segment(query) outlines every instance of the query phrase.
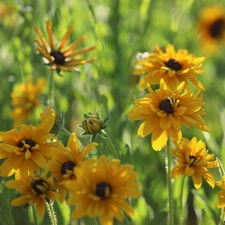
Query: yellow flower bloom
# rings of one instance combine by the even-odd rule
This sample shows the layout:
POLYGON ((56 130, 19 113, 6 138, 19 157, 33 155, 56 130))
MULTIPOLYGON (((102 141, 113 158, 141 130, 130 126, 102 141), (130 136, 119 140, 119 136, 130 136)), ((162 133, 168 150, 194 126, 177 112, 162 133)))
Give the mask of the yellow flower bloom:
POLYGON ((15 91, 11 92, 12 102, 12 106, 15 107, 11 115, 14 120, 14 127, 18 127, 19 126, 31 116, 31 114, 35 108, 39 106, 40 102, 38 98, 43 89, 45 84, 45 80, 41 78, 42 79, 38 79, 36 83, 33 83, 32 79, 28 80, 26 83, 22 82, 18 84, 15 87, 15 91))
POLYGON ((181 140, 182 136, 181 128, 183 123, 186 127, 194 126, 204 131, 209 131, 204 121, 201 116, 207 115, 202 107, 204 104, 202 97, 198 97, 199 92, 196 93, 188 92, 181 93, 184 88, 184 81, 173 91, 170 89, 162 78, 160 81, 160 88, 154 91, 149 85, 148 89, 150 93, 145 95, 145 97, 135 101, 135 105, 133 109, 129 112, 129 120, 145 120, 141 125, 138 130, 138 137, 144 137, 152 133, 151 141, 153 149, 157 151, 161 150, 166 144, 169 136, 171 136, 174 141, 178 142, 181 140))
POLYGON ((37 174, 31 174, 28 176, 24 174, 23 173, 20 180, 12 180, 8 181, 5 185, 6 187, 16 189, 17 191, 18 192, 23 194, 23 195, 13 200, 11 203, 12 206, 21 206, 19 205, 31 206, 36 205, 36 211, 38 216, 42 218, 44 215, 46 207, 46 201, 48 202, 51 200, 55 200, 59 198, 59 194, 52 188, 53 184, 53 180, 52 178, 48 178, 47 179, 45 175, 40 175, 36 173, 37 174))
POLYGON ((95 46, 90 47, 77 50, 73 50, 86 39, 85 35, 80 38, 68 46, 63 50, 64 46, 65 47, 68 40, 73 29, 73 26, 70 26, 65 34, 59 43, 57 49, 55 46, 52 30, 52 25, 50 20, 46 20, 46 27, 48 38, 49 44, 49 48, 48 46, 45 39, 39 29, 35 26, 34 27, 39 39, 35 39, 35 42, 38 44, 37 51, 43 56, 50 62, 50 71, 57 70, 58 72, 63 71, 69 71, 67 70, 73 71, 76 66, 87 63, 90 63, 96 60, 95 58, 89 59, 74 59, 74 57, 91 51, 95 49, 95 46))
POLYGON ((50 130, 51 130, 55 120, 55 116, 52 114, 47 118, 39 125, 35 127, 32 124, 28 125, 22 124, 20 131, 13 129, 9 131, 4 132, 0 132, 0 159, 7 158, 0 166, 0 176, 7 177, 15 174, 16 179, 20 179, 22 173, 29 174, 40 170, 40 168, 45 168, 48 160, 50 160, 52 156, 51 153, 51 146, 54 146, 56 143, 56 139, 53 134, 49 134, 50 130))
POLYGON ((214 5, 216 6, 211 6, 204 8, 201 14, 199 22, 199 29, 200 39, 202 46, 206 51, 206 53, 214 53, 218 48, 220 44, 225 44, 225 11, 223 7, 218 5, 219 6, 214 5))
POLYGON ((219 195, 220 199, 217 204, 217 207, 220 208, 224 208, 224 214, 225 212, 225 176, 223 176, 223 181, 217 181, 216 184, 218 186, 223 190, 220 190, 218 193, 218 197, 219 195))
POLYGON ((138 197, 141 193, 138 189, 140 185, 135 180, 138 174, 135 172, 133 172, 133 166, 129 164, 120 165, 120 161, 116 159, 109 161, 107 159, 103 154, 98 160, 97 165, 94 165, 84 170, 80 167, 75 167, 77 179, 78 180, 65 183, 71 194, 71 196, 68 201, 68 205, 77 205, 76 209, 72 213, 72 217, 77 219, 82 217, 86 215, 91 218, 97 216, 100 220, 101 225, 112 225, 114 216, 118 221, 123 221, 123 217, 120 210, 123 210, 128 216, 133 216, 133 209, 127 202, 124 198, 127 197, 138 197))
POLYGON ((84 159, 87 154, 95 147, 97 146, 97 143, 92 143, 86 146, 80 151, 79 150, 79 144, 75 133, 73 133, 70 137, 67 144, 67 147, 64 147, 62 143, 57 147, 52 147, 52 153, 53 157, 51 161, 49 163, 47 167, 51 172, 51 176, 56 179, 55 180, 55 188, 59 190, 60 196, 59 200, 62 204, 65 198, 67 193, 67 189, 64 185, 63 182, 76 179, 76 174, 74 168, 77 167, 82 167, 86 168, 88 167, 96 161, 93 159, 84 159))
POLYGON ((148 84, 151 85, 159 84, 161 77, 166 82, 169 88, 175 89, 177 85, 184 81, 185 83, 185 87, 188 91, 188 81, 192 83, 198 90, 205 91, 205 89, 202 83, 196 79, 196 74, 202 74, 204 71, 201 69, 202 63, 205 59, 205 57, 200 57, 196 58, 194 54, 189 54, 187 50, 180 49, 176 52, 173 45, 168 44, 165 52, 161 50, 159 46, 156 46, 153 52, 147 55, 136 62, 136 69, 134 72, 135 75, 145 74, 141 83, 141 89, 147 88, 148 84))
POLYGON ((196 189, 200 188, 202 185, 202 177, 205 177, 204 178, 213 189, 215 185, 215 181, 212 174, 208 169, 209 168, 214 168, 218 167, 218 163, 217 160, 214 160, 214 154, 208 154, 208 150, 206 150, 206 146, 204 142, 200 140, 199 142, 195 137, 190 140, 183 138, 182 139, 181 143, 177 144, 176 143, 177 149, 178 150, 171 149, 171 152, 176 158, 177 165, 171 170, 170 174, 170 178, 174 179, 184 175, 190 177, 191 175, 196 189))

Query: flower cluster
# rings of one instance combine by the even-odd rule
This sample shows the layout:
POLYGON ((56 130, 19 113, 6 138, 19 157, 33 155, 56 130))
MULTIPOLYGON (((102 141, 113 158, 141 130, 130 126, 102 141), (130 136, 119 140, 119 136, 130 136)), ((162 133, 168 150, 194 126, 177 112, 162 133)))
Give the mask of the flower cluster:
MULTIPOLYGON (((139 120, 143 121, 140 126, 137 133, 138 137, 144 137, 151 134, 151 146, 155 151, 159 151, 166 147, 168 152, 167 157, 171 157, 171 153, 176 164, 172 170, 169 163, 168 169, 168 174, 171 179, 175 179, 181 176, 192 177, 195 189, 199 189, 202 185, 202 177, 213 188, 217 185, 224 189, 224 181, 216 182, 211 169, 219 167, 219 161, 214 159, 214 154, 209 154, 205 144, 202 140, 197 141, 196 136, 189 140, 183 136, 182 127, 185 126, 189 128, 194 127, 206 132, 210 132, 202 116, 207 116, 203 107, 205 103, 202 98, 203 94, 202 92, 206 90, 203 84, 197 79, 197 75, 205 73, 201 66, 206 57, 197 57, 193 54, 191 54, 185 49, 179 49, 177 52, 172 44, 168 44, 163 51, 162 47, 156 46, 152 52, 138 53, 135 65, 134 75, 143 75, 141 80, 140 89, 145 91, 145 96, 134 101, 135 104, 129 112, 128 120, 139 120), (172 143, 175 147, 170 147, 172 143), (196 92, 191 90, 196 89, 196 92)), ((203 40, 203 44, 212 50, 215 48, 215 42, 219 40, 224 42, 225 26, 225 14, 223 9, 219 7, 212 7, 207 9, 203 12, 199 27, 203 40)), ((220 208, 225 206, 224 199, 224 190, 219 191, 220 200, 217 206, 220 208)), ((172 158, 168 158, 169 162, 172 158)))
MULTIPOLYGON (((16 178, 6 182, 5 186, 16 190, 21 195, 11 202, 11 206, 36 206, 37 215, 42 218, 44 217, 46 206, 51 207, 56 199, 61 203, 65 202, 70 205, 75 205, 75 209, 72 214, 72 218, 81 218, 85 216, 94 217, 99 217, 101 224, 113 224, 114 217, 120 221, 124 218, 122 210, 129 216, 133 216, 134 211, 128 202, 126 198, 137 197, 141 195, 140 189, 140 184, 136 180, 138 173, 133 171, 135 166, 128 164, 121 165, 119 159, 108 160, 105 155, 101 155, 97 161, 98 155, 94 156, 91 152, 98 144, 93 141, 98 134, 107 139, 109 137, 104 130, 109 119, 109 116, 102 120, 98 114, 84 114, 85 119, 79 127, 85 130, 84 134, 91 135, 91 142, 84 147, 78 139, 76 133, 72 133, 65 129, 64 114, 55 110, 51 106, 46 106, 40 114, 39 125, 29 124, 25 123, 30 122, 35 120, 32 113, 41 103, 39 96, 41 95, 46 81, 40 77, 35 84, 31 78, 26 83, 22 82, 17 85, 11 95, 14 108, 12 115, 16 127, 8 131, 0 131, 0 158, 3 162, 0 166, 0 176, 5 177, 12 177, 16 178), (57 137, 60 132, 66 133, 69 137, 66 145, 57 137)), ((67 42, 73 29, 72 25, 55 48, 51 21, 47 20, 46 25, 49 47, 46 41, 40 30, 34 25, 34 29, 38 36, 35 41, 38 46, 36 50, 47 60, 50 67, 50 71, 62 72, 74 70, 79 65, 94 62, 96 58, 88 59, 73 58, 89 52, 95 49, 95 46, 78 50, 73 50, 86 39, 85 35, 73 43, 66 47, 67 42)), ((49 88, 50 95, 52 90, 49 88)))

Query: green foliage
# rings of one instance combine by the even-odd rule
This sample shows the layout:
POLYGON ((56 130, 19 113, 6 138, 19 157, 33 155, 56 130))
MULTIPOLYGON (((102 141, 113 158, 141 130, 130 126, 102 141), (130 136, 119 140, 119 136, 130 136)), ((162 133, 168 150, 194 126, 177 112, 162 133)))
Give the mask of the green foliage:
MULTIPOLYGON (((60 77, 54 73, 55 107, 58 111, 63 111, 65 116, 65 128, 80 135, 82 131, 76 127, 83 122, 83 114, 99 112, 101 119, 110 116, 105 131, 112 141, 122 163, 131 163, 139 174, 138 180, 141 184, 142 196, 132 202, 134 207, 135 215, 131 221, 118 222, 114 224, 159 225, 167 224, 168 208, 168 195, 166 186, 165 151, 156 152, 151 149, 150 136, 141 139, 137 137, 137 132, 140 122, 128 121, 127 113, 137 98, 144 95, 139 89, 139 79, 132 75, 136 54, 140 52, 152 51, 155 45, 165 46, 169 43, 173 43, 176 49, 186 49, 197 56, 201 56, 205 54, 201 49, 197 34, 197 25, 201 9, 212 2, 208 0, 188 1, 175 0, 171 1, 161 0, 114 0, 79 1, 69 0, 41 1, 27 0, 21 1, 3 0, 2 2, 8 5, 13 5, 14 10, 10 20, 6 17, 0 17, 0 73, 0 88, 2 93, 0 97, 1 108, 0 113, 0 131, 6 131, 12 129, 13 120, 10 115, 12 110, 10 94, 15 84, 25 80, 29 77, 50 79, 48 67, 44 65, 40 55, 36 53, 34 40, 36 35, 33 29, 34 25, 38 26, 46 36, 45 21, 51 19, 53 26, 53 32, 56 40, 60 40, 71 23, 74 27, 69 43, 85 34, 88 36, 82 47, 96 45, 96 51, 88 53, 88 57, 97 57, 97 61, 90 65, 79 66, 79 71, 69 72, 62 72, 60 77)), ((221 163, 225 166, 225 106, 224 47, 222 49, 213 56, 208 56, 203 64, 205 74, 198 77, 208 90, 203 94, 207 114, 206 121, 211 133, 203 133, 194 129, 184 129, 184 136, 190 139, 194 136, 205 141, 210 152, 220 159, 221 163)), ((218 188, 212 189, 205 182, 200 190, 193 190, 193 184, 191 178, 186 178, 184 182, 183 196, 183 207, 188 206, 184 212, 184 221, 189 215, 197 217, 191 225, 215 225, 220 221, 220 209, 216 208, 218 188), (195 199, 190 202, 190 195, 195 199)), ((1 178, 0 207, 0 225, 34 225, 31 210, 20 207, 12 208, 9 204, 16 194, 4 187, 5 180, 1 178)), ((71 208, 65 204, 55 203, 55 209, 59 223, 65 225, 71 225, 82 224, 70 219, 71 208)), ((101 154, 107 154, 110 158, 114 157, 106 140, 96 135, 95 141, 99 143, 98 152, 92 152, 92 156, 96 157, 101 154)), ((174 181, 174 200, 175 212, 180 210, 179 204, 182 182, 180 178, 174 181)), ((46 88, 41 99, 42 107, 47 104, 49 87, 46 88)), ((34 113, 31 122, 38 123, 40 109, 34 113)), ((84 145, 89 143, 90 137, 82 136, 80 140, 84 145)), ((38 218, 38 224, 50 224, 47 216, 42 220, 38 218)), ((59 138, 66 142, 68 138, 65 134, 60 134, 59 138)), ((84 218, 85 224, 93 224, 89 218, 84 218)), ((220 180, 220 177, 215 170, 216 177, 220 180)), ((178 221, 178 213, 174 221, 178 221)), ((219 1, 215 1, 220 4, 224 4, 219 1)))

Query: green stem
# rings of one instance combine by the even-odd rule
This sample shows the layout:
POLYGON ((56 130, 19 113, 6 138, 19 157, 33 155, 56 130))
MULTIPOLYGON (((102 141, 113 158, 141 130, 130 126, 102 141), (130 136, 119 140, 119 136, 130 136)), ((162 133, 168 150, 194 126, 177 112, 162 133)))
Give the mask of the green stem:
POLYGON ((112 143, 110 138, 108 136, 106 139, 111 148, 112 151, 115 157, 119 159, 119 156, 113 144, 112 143))
POLYGON ((219 225, 224 225, 224 216, 225 218, 224 208, 222 208, 221 213, 220 221, 219 225))
POLYGON ((183 176, 181 186, 180 202, 180 211, 179 215, 180 223, 178 224, 183 225, 183 221, 184 223, 183 218, 183 193, 185 180, 185 176, 183 176))
POLYGON ((49 93, 48 104, 50 108, 54 108, 54 73, 52 72, 50 73, 49 84, 49 93))
POLYGON ((99 225, 97 217, 94 217, 92 220, 94 225, 99 225))
POLYGON ((173 225, 174 224, 173 215, 174 217, 173 212, 173 197, 172 182, 169 175, 171 170, 171 151, 170 153, 171 145, 171 141, 170 136, 167 143, 167 156, 166 158, 167 162, 166 160, 167 165, 166 170, 167 168, 167 183, 168 193, 168 197, 169 203, 168 201, 169 207, 169 216, 168 214, 169 220, 169 225, 173 225))
POLYGON ((46 205, 47 205, 48 212, 51 222, 52 225, 57 225, 57 220, 56 215, 54 211, 54 209, 50 201, 48 201, 46 205))
POLYGON ((32 206, 32 210, 33 214, 34 222, 35 225, 38 225, 37 221, 37 217, 36 213, 35 208, 36 207, 32 206))

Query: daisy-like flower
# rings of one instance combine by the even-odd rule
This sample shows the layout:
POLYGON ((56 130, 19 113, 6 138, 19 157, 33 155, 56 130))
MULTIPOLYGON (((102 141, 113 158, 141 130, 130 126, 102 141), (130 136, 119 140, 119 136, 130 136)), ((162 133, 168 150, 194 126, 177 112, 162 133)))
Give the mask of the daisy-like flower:
POLYGON ((49 45, 48 47, 47 43, 40 30, 35 26, 34 27, 39 39, 35 39, 35 41, 38 45, 37 50, 41 55, 49 61, 51 71, 56 70, 59 72, 62 71, 73 71, 76 66, 87 63, 90 63, 96 60, 96 58, 88 59, 74 59, 74 57, 91 51, 95 49, 95 46, 74 50, 74 49, 86 39, 85 35, 80 38, 71 44, 69 46, 65 47, 68 40, 73 29, 73 26, 70 26, 65 34, 59 43, 57 47, 55 47, 55 45, 52 30, 52 25, 50 20, 46 20, 46 28, 48 37, 49 45))
POLYGON ((7 177, 15 174, 16 179, 20 179, 22 173, 29 174, 40 170, 40 168, 46 168, 47 160, 50 160, 52 156, 51 151, 52 146, 56 145, 57 141, 55 136, 49 133, 53 125, 55 120, 55 116, 53 114, 48 117, 39 125, 35 127, 32 124, 28 125, 22 124, 20 131, 13 129, 9 131, 4 132, 0 132, 0 159, 6 158, 6 160, 1 164, 0 169, 0 176, 7 177))
POLYGON ((182 138, 182 141, 178 144, 176 144, 177 148, 177 150, 171 149, 171 152, 176 158, 177 165, 171 170, 170 174, 170 178, 174 179, 184 175, 189 177, 192 176, 193 182, 196 189, 200 188, 202 185, 202 177, 205 177, 204 178, 211 187, 214 188, 215 184, 215 182, 214 178, 212 174, 208 169, 209 168, 214 168, 218 167, 218 161, 214 159, 214 154, 208 154, 208 151, 204 142, 200 140, 201 141, 197 141, 196 136, 189 141, 189 140, 185 138, 182 138))
POLYGON ((141 125, 138 130, 138 137, 144 137, 152 133, 151 140, 152 146, 154 150, 158 151, 162 149, 166 144, 169 136, 171 136, 174 141, 178 142, 182 139, 182 134, 181 130, 182 124, 186 125, 187 127, 194 126, 204 131, 209 131, 204 121, 201 116, 207 115, 202 107, 204 103, 202 98, 198 96, 200 92, 194 93, 188 91, 182 92, 183 88, 184 90, 185 83, 183 82, 173 91, 168 87, 165 81, 162 78, 160 81, 160 88, 154 91, 149 85, 148 89, 150 93, 146 94, 144 98, 136 100, 134 108, 130 110, 129 115, 129 120, 145 120, 141 125))
POLYGON ((222 6, 216 5, 212 6, 209 6, 203 9, 203 10, 200 16, 199 24, 199 28, 200 40, 203 47, 206 51, 208 53, 214 53, 218 48, 220 44, 225 44, 225 10, 222 6))
POLYGON ((223 190, 220 190, 218 193, 218 195, 220 199, 217 204, 217 208, 223 208, 224 210, 224 214, 225 212, 225 176, 223 176, 223 181, 217 181, 216 184, 218 186, 223 190))
POLYGON ((38 173, 33 173, 35 174, 31 174, 28 176, 24 174, 23 173, 20 180, 11 180, 6 183, 5 186, 9 188, 16 189, 18 193, 19 192, 23 195, 13 200, 11 203, 12 206, 18 206, 23 205, 28 206, 32 206, 36 205, 36 209, 37 215, 41 218, 43 217, 45 212, 46 206, 46 202, 50 202, 50 200, 55 200, 59 198, 59 194, 52 188, 53 184, 53 178, 47 178, 44 173, 43 175, 39 175, 38 173))
POLYGON ((192 54, 189 54, 187 50, 181 49, 176 52, 173 45, 168 44, 165 52, 158 46, 156 46, 153 52, 140 59, 136 63, 136 68, 133 74, 138 75, 145 74, 142 80, 141 85, 141 89, 146 89, 148 85, 152 85, 159 84, 161 78, 163 78, 167 84, 169 88, 175 89, 177 85, 184 81, 185 83, 185 88, 188 89, 188 81, 192 83, 198 90, 205 91, 205 89, 202 83, 196 79, 196 75, 204 72, 201 67, 202 67, 202 63, 205 59, 205 57, 196 57, 192 54))
POLYGON ((59 200, 61 203, 65 200, 67 192, 67 188, 64 186, 64 182, 68 180, 72 180, 76 179, 75 167, 84 167, 85 169, 95 162, 95 160, 90 158, 86 159, 85 158, 85 157, 91 150, 97 146, 97 143, 92 143, 86 146, 80 151, 79 150, 79 143, 76 137, 76 133, 73 133, 70 137, 67 144, 67 147, 63 147, 63 143, 56 147, 52 147, 52 153, 53 157, 51 161, 49 163, 47 167, 51 172, 51 176, 56 179, 54 180, 56 181, 54 187, 59 190, 60 196, 59 200))
POLYGON ((12 105, 14 108, 11 115, 14 120, 14 127, 17 127, 21 125, 24 121, 28 120, 32 113, 35 108, 39 106, 40 102, 38 98, 42 91, 45 85, 45 80, 41 78, 40 79, 39 78, 35 84, 32 79, 30 79, 26 82, 27 83, 23 82, 20 83, 15 86, 15 90, 11 93, 12 101, 12 105))
POLYGON ((127 197, 138 197, 141 193, 138 189, 140 185, 139 183, 135 181, 138 174, 132 170, 135 168, 129 164, 120 165, 120 161, 116 159, 109 161, 107 159, 103 154, 98 160, 97 165, 94 165, 84 170, 80 167, 75 167, 77 179, 76 181, 70 181, 65 184, 70 191, 71 195, 68 201, 68 205, 76 205, 75 209, 72 213, 72 217, 77 219, 82 217, 86 215, 91 218, 97 216, 100 220, 101 225, 112 225, 114 216, 118 221, 123 221, 123 217, 120 210, 123 210, 128 216, 133 216, 133 208, 129 205, 125 199, 127 197))

